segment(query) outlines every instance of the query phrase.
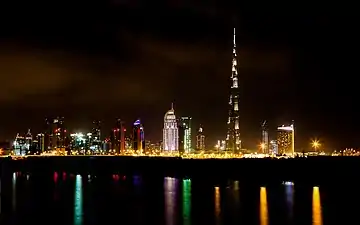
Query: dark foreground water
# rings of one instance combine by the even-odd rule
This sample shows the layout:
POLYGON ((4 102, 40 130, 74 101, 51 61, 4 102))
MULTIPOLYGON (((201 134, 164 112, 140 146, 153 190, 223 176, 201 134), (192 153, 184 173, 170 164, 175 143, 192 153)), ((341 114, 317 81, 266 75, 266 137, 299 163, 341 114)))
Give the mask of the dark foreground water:
POLYGON ((11 184, 2 184, 2 187, 10 186, 1 190, 1 224, 44 224, 89 225, 136 224, 173 225, 182 224, 186 225, 255 224, 268 225, 297 224, 301 225, 314 224, 360 224, 359 189, 351 183, 314 187, 306 184, 288 183, 261 187, 255 184, 243 183, 239 180, 230 180, 222 182, 217 182, 210 180, 182 179, 167 177, 152 178, 148 177, 115 175, 96 177, 55 172, 53 175, 13 173, 11 184))

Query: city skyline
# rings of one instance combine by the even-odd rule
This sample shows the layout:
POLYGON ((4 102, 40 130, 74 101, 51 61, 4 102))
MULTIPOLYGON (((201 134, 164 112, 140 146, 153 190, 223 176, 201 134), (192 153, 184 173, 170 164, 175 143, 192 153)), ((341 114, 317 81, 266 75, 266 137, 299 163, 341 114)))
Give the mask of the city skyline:
MULTIPOLYGON (((170 102, 175 102, 177 114, 193 116, 192 124, 203 124, 209 144, 225 138, 226 128, 228 89, 228 80, 231 63, 232 36, 234 23, 237 31, 237 45, 240 80, 241 135, 246 147, 251 147, 260 140, 260 125, 263 120, 268 120, 270 130, 295 119, 297 136, 297 147, 307 147, 310 139, 316 137, 335 149, 360 146, 358 139, 358 123, 355 106, 357 101, 355 76, 357 68, 351 53, 356 45, 357 35, 352 33, 353 22, 343 18, 339 19, 325 13, 318 14, 286 15, 278 10, 271 14, 258 9, 254 12, 219 7, 212 13, 200 11, 198 7, 192 6, 193 12, 190 16, 184 8, 165 9, 157 8, 150 13, 143 4, 133 7, 126 5, 103 8, 108 16, 99 21, 80 21, 81 16, 71 17, 60 26, 55 15, 47 16, 47 21, 35 21, 30 18, 15 29, 5 27, 0 40, 0 76, 2 87, 1 98, 0 139, 12 139, 15 133, 30 127, 39 130, 44 117, 63 115, 69 127, 78 127, 88 131, 92 120, 101 120, 110 129, 113 119, 119 117, 129 122, 141 117, 146 127, 146 135, 152 140, 161 139, 163 114, 170 102), (167 16, 166 21, 149 17, 155 13, 160 16, 167 16), (53 23, 52 29, 48 29, 48 22, 53 23), (236 24, 231 17, 237 15, 236 24), (174 26, 167 26, 170 21, 174 26)), ((63 9, 66 14, 69 9, 63 9)))

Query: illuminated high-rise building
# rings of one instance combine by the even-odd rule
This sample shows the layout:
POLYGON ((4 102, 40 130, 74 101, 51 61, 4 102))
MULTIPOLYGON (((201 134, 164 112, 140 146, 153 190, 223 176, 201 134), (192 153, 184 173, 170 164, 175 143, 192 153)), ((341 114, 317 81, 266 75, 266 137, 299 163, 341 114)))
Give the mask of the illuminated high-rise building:
POLYGON ((200 125, 200 127, 197 134, 196 139, 196 150, 203 151, 205 150, 205 136, 203 132, 203 129, 200 125))
POLYGON ((94 121, 93 122, 93 126, 91 134, 90 146, 90 150, 94 151, 101 150, 102 146, 101 133, 101 121, 96 120, 94 121))
POLYGON ((172 105, 171 110, 167 111, 164 117, 163 139, 163 150, 167 152, 171 152, 180 150, 179 149, 179 144, 178 139, 179 137, 178 132, 178 128, 175 113, 172 105))
POLYGON ((14 154, 16 155, 20 155, 24 156, 26 153, 27 149, 26 144, 26 140, 24 136, 20 135, 18 134, 20 133, 18 133, 15 138, 14 142, 13 143, 14 154))
POLYGON ((191 140, 191 122, 192 118, 190 117, 181 117, 178 122, 179 148, 178 150, 182 152, 189 153, 190 153, 192 149, 191 140))
POLYGON ((278 154, 278 147, 277 140, 270 140, 269 145, 269 152, 272 154, 278 154))
POLYGON ((124 122, 119 119, 118 118, 115 127, 112 132, 110 138, 111 147, 110 148, 117 153, 124 153, 125 149, 125 134, 126 130, 124 126, 124 122))
POLYGON ((137 151, 138 152, 143 153, 145 150, 145 145, 144 130, 143 126, 140 121, 141 120, 136 120, 133 125, 133 138, 132 136, 133 144, 133 150, 137 151))
POLYGON ((268 132, 267 121, 264 121, 261 128, 262 128, 262 137, 261 148, 262 152, 260 153, 267 154, 269 153, 269 137, 268 132))
POLYGON ((240 130, 240 126, 239 101, 239 81, 237 67, 236 41, 235 38, 235 27, 234 30, 233 42, 232 65, 232 74, 230 78, 230 85, 229 110, 229 114, 227 124, 226 148, 227 151, 239 151, 241 148, 240 130))
POLYGON ((52 127, 52 120, 48 118, 46 118, 45 121, 44 138, 44 143, 45 151, 52 150, 52 138, 53 134, 52 127))
POLYGON ((80 153, 85 153, 86 147, 86 137, 83 133, 79 132, 81 133, 74 133, 70 134, 70 148, 72 151, 76 151, 80 153))
POLYGON ((26 146, 26 150, 29 151, 31 150, 32 146, 33 139, 30 129, 28 129, 28 131, 26 135, 25 136, 26 146))
POLYGON ((52 124, 51 125, 52 129, 51 144, 52 142, 51 146, 53 150, 65 150, 66 140, 66 130, 64 124, 64 117, 58 117, 54 119, 52 124))
POLYGON ((45 150, 45 134, 43 133, 39 133, 38 135, 37 133, 37 138, 38 144, 37 151, 42 152, 46 151, 45 150))
POLYGON ((277 140, 278 154, 294 154, 295 150, 294 149, 294 137, 295 139, 294 132, 294 124, 289 125, 291 126, 284 126, 284 125, 277 128, 277 140))

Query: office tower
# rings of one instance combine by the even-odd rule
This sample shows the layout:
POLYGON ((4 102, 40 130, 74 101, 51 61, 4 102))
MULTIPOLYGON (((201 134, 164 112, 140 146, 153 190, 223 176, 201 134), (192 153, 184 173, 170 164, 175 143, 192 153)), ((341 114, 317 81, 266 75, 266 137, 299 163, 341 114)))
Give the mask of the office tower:
POLYGON ((164 117, 163 139, 163 150, 167 152, 171 152, 179 150, 178 141, 179 136, 178 135, 178 128, 175 113, 172 105, 171 110, 167 111, 164 117))
POLYGON ((294 124, 289 125, 291 126, 282 126, 277 128, 277 140, 278 150, 278 154, 294 154, 294 124))
POLYGON ((226 149, 228 151, 239 151, 241 148, 240 132, 239 127, 240 129, 239 121, 240 117, 239 112, 239 90, 237 66, 236 42, 235 39, 235 27, 234 29, 233 43, 232 66, 232 73, 230 81, 230 85, 229 110, 229 115, 227 124, 226 149))
POLYGON ((178 131, 179 139, 178 137, 179 145, 179 151, 181 152, 190 153, 192 149, 191 142, 191 122, 192 118, 190 117, 181 117, 178 122, 178 131))
POLYGON ((186 152, 185 151, 185 129, 180 122, 180 121, 181 120, 177 121, 178 127, 178 151, 182 153, 186 152))
POLYGON ((52 120, 48 118, 45 119, 44 136, 44 141, 45 151, 52 150, 52 138, 53 134, 52 127, 52 120))
POLYGON ((145 151, 145 147, 144 130, 143 126, 140 121, 141 120, 136 120, 133 125, 133 150, 138 151, 136 152, 142 153, 145 151))
POLYGON ((19 133, 18 133, 15 138, 14 142, 13 143, 14 154, 20 156, 20 155, 24 156, 26 153, 26 140, 24 136, 19 135, 19 133))
POLYGON ((262 129, 262 133, 261 150, 262 152, 260 153, 267 154, 269 153, 269 137, 268 132, 267 121, 264 121, 261 127, 262 129))
POLYGON ((30 154, 32 155, 36 154, 34 155, 37 155, 41 153, 40 148, 39 139, 38 141, 37 136, 34 137, 36 138, 32 140, 32 143, 30 149, 30 154))
POLYGON ((93 122, 93 126, 91 134, 91 141, 90 150, 97 151, 102 149, 101 132, 101 121, 96 120, 94 121, 93 122))
POLYGON ((89 152, 94 153, 95 150, 93 145, 93 141, 92 132, 91 134, 90 132, 86 134, 85 143, 85 150, 87 151, 91 151, 89 152))
POLYGON ((269 150, 271 154, 278 154, 278 149, 277 140, 271 140, 269 144, 269 150))
POLYGON ((65 150, 66 140, 66 130, 64 124, 64 117, 58 117, 54 119, 51 125, 52 129, 51 144, 52 150, 59 150, 63 151, 65 150))
POLYGON ((38 144, 37 151, 41 152, 41 153, 45 151, 45 134, 43 133, 39 133, 38 135, 37 133, 37 138, 38 144))
POLYGON ((200 125, 200 127, 197 134, 196 139, 196 150, 203 151, 205 150, 205 136, 203 132, 203 129, 200 125))
POLYGON ((110 138, 111 144, 111 149, 117 153, 119 154, 125 152, 125 132, 126 130, 124 126, 124 122, 119 119, 117 119, 116 123, 115 128, 114 128, 110 138))
POLYGON ((26 150, 29 154, 31 152, 28 152, 32 149, 32 145, 33 139, 30 129, 28 129, 28 131, 26 135, 25 134, 25 139, 26 145, 25 143, 26 150))
POLYGON ((74 133, 70 134, 70 148, 73 152, 74 151, 85 153, 86 147, 86 137, 83 133, 79 132, 81 133, 74 133))

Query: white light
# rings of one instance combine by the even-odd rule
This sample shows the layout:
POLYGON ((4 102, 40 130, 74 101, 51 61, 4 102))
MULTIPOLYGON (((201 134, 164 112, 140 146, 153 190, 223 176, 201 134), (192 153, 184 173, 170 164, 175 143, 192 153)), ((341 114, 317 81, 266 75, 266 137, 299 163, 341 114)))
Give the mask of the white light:
POLYGON ((85 135, 81 133, 81 132, 79 133, 78 133, 73 134, 77 137, 83 137, 85 135))
POLYGON ((283 126, 281 127, 276 128, 279 130, 292 131, 293 131, 293 127, 291 126, 285 126, 287 127, 283 126))

